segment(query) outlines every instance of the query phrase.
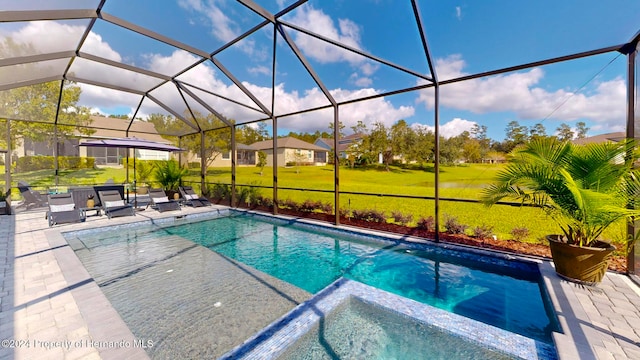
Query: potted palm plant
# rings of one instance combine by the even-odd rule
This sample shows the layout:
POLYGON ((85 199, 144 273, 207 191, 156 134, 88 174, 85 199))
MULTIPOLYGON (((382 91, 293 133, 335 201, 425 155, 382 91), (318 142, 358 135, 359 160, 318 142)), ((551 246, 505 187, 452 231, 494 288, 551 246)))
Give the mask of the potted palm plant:
POLYGON ((602 232, 614 223, 640 215, 635 203, 640 195, 639 171, 633 169, 633 159, 624 159, 634 147, 632 142, 608 143, 577 145, 552 138, 543 138, 533 140, 513 152, 505 169, 497 174, 496 181, 482 192, 482 201, 489 206, 505 198, 515 199, 541 207, 558 225, 563 234, 547 236, 557 273, 567 279, 583 283, 594 284, 601 281, 606 271, 609 259, 616 247, 600 239, 602 232))
POLYGON ((169 160, 157 163, 154 173, 155 180, 160 183, 169 198, 173 199, 175 194, 178 194, 178 187, 183 176, 187 175, 188 170, 180 166, 178 162, 174 160, 169 160))

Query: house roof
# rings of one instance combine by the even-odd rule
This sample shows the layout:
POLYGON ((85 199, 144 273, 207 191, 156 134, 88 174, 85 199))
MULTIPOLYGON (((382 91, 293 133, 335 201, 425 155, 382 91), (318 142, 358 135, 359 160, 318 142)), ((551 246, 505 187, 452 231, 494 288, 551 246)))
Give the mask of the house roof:
MULTIPOLYGON (((353 143, 362 139, 366 135, 359 133, 355 133, 343 137, 339 139, 338 150, 339 152, 343 152, 347 150, 353 143)), ((328 146, 333 149, 334 142, 333 138, 320 138, 316 140, 316 142, 320 141, 328 146)))
POLYGON ((614 132, 612 133, 607 133, 579 139, 576 139, 572 141, 575 144, 581 145, 593 143, 614 142, 618 142, 624 139, 627 135, 623 132, 614 132))
POLYGON ((315 143, 320 142, 326 145, 330 148, 333 148, 333 139, 331 138, 318 138, 315 143))
MULTIPOLYGON (((91 126, 95 132, 88 136, 77 133, 75 135, 88 138, 123 138, 125 133, 130 122, 128 119, 111 118, 92 115, 91 117, 92 121, 91 126)), ((158 133, 153 123, 142 121, 134 121, 131 125, 129 132, 130 137, 136 137, 141 139, 165 143, 169 143, 169 141, 161 137, 158 133)))
MULTIPOLYGON (((321 147, 301 140, 296 138, 290 137, 286 137, 282 138, 278 138, 277 145, 278 143, 278 148, 284 148, 301 149, 319 151, 325 151, 327 150, 321 147)), ((267 150, 273 148, 273 140, 266 140, 264 141, 257 142, 250 145, 256 150, 267 150)))

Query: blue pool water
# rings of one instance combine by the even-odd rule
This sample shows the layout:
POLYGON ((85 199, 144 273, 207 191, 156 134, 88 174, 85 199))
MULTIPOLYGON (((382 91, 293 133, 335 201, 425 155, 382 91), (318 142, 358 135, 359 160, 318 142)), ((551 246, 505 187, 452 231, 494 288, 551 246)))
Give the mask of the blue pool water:
POLYGON ((306 229, 266 217, 239 215, 161 228, 156 227, 134 228, 109 235, 101 234, 100 244, 126 240, 131 242, 177 236, 194 242, 225 256, 257 269, 312 293, 316 293, 342 276, 424 303, 551 344, 551 332, 557 329, 555 318, 547 308, 539 274, 536 265, 484 258, 478 255, 425 246, 418 250, 402 243, 353 236, 306 229))

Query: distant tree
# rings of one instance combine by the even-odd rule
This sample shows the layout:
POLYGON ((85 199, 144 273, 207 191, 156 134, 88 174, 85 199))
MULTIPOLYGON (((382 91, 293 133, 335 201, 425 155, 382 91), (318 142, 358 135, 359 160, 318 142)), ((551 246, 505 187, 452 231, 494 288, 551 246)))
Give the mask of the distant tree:
POLYGON ((461 154, 465 161, 469 163, 477 163, 481 162, 483 158, 481 150, 481 145, 479 140, 473 138, 469 138, 464 141, 462 146, 462 150, 461 154))
POLYGON ((587 134, 590 129, 590 128, 586 126, 586 123, 581 121, 576 123, 576 129, 577 133, 576 136, 578 139, 582 139, 587 137, 587 134))
POLYGON ((529 128, 529 133, 530 139, 540 138, 545 137, 547 137, 546 130, 546 129, 542 123, 537 123, 529 128))
POLYGON ((367 129, 366 126, 362 120, 358 120, 356 125, 352 126, 351 128, 354 134, 365 134, 367 133, 367 129))
MULTIPOLYGON (((75 136, 76 132, 83 135, 90 135, 96 131, 87 127, 92 123, 89 108, 77 105, 81 94, 80 87, 72 83, 67 83, 63 88, 60 104, 58 109, 58 99, 60 92, 60 80, 7 90, 0 92, 0 103, 2 107, 0 114, 12 114, 21 119, 34 121, 35 122, 21 121, 12 122, 11 140, 13 149, 20 144, 23 139, 27 138, 35 142, 46 142, 52 146, 54 142, 54 122, 56 118, 56 111, 58 116, 57 134, 60 142, 75 136)), ((6 128, 0 130, 0 132, 6 132, 6 128)))
POLYGON ((294 162, 296 166, 296 173, 299 174, 300 172, 300 167, 303 163, 307 162, 307 158, 300 150, 296 150, 294 153, 293 158, 294 156, 294 162))
POLYGON ((442 137, 440 139, 440 164, 453 164, 461 158, 462 154, 462 145, 468 137, 460 135, 459 136, 453 137, 446 139, 442 137))
POLYGON ((382 122, 377 122, 373 124, 373 128, 370 132, 368 136, 369 140, 370 148, 372 155, 377 157, 378 153, 382 155, 382 160, 384 164, 387 171, 390 171, 389 166, 391 161, 393 157, 393 148, 392 148, 390 132, 382 122))
POLYGON ((390 135, 390 142, 391 150, 394 155, 400 155, 407 161, 414 160, 410 158, 411 154, 411 150, 414 145, 416 141, 416 137, 414 131, 408 125, 405 120, 400 120, 391 126, 389 137, 390 135))
POLYGON ((487 126, 483 125, 481 126, 476 123, 472 128, 470 132, 472 137, 478 141, 480 157, 480 160, 484 159, 489 151, 490 151, 491 141, 487 136, 487 126))
POLYGON ((556 129, 557 133, 557 138, 561 141, 565 141, 572 140, 574 137, 574 133, 569 125, 563 123, 556 129))
MULTIPOLYGON (((340 138, 344 137, 344 130, 345 126, 340 120, 338 123, 338 131, 340 138)), ((331 121, 329 124, 329 129, 331 134, 334 134, 334 121, 331 121)))
POLYGON ((433 132, 427 128, 422 126, 414 128, 415 136, 415 142, 414 146, 410 148, 409 158, 412 160, 417 162, 421 168, 424 164, 429 162, 433 160, 434 149, 435 143, 435 136, 433 132))
POLYGON ((264 175, 263 174, 263 170, 267 163, 267 157, 266 153, 262 151, 258 151, 257 156, 258 154, 258 161, 256 165, 256 166, 260 168, 260 176, 264 175))
POLYGON ((107 117, 110 118, 125 119, 129 119, 131 118, 127 115, 125 114, 117 115, 111 114, 107 117))
POLYGON ((528 130, 526 126, 522 126, 516 121, 510 121, 505 130, 506 134, 505 142, 504 147, 508 152, 517 146, 525 143, 528 141, 528 137, 527 132, 528 130))
POLYGON ((250 126, 249 125, 239 126, 236 129, 236 138, 238 142, 248 145, 257 142, 265 140, 268 138, 268 132, 266 129, 266 122, 258 122, 256 127, 250 126))
MULTIPOLYGON (((208 168, 217 157, 231 149, 231 129, 221 120, 211 114, 205 116, 197 112, 194 114, 199 124, 204 128, 216 130, 206 132, 204 138, 204 156, 208 168)), ((154 124, 155 127, 163 138, 170 140, 174 145, 179 146, 188 150, 195 154, 200 155, 201 145, 201 138, 199 133, 181 137, 183 142, 179 143, 177 136, 165 135, 168 134, 178 134, 196 131, 181 120, 169 115, 157 114, 150 114, 148 121, 154 124)), ((191 116, 185 116, 187 119, 191 116)))

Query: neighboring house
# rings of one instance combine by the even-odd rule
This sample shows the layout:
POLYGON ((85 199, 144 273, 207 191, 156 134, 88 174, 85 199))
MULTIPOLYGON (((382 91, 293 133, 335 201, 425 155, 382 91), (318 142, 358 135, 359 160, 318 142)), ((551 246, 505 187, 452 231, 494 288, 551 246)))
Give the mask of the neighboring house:
MULTIPOLYGON (((309 143, 293 137, 277 138, 277 160, 278 166, 286 166, 294 164, 317 165, 327 165, 328 149, 309 143)), ((255 151, 263 151, 267 156, 267 166, 273 166, 273 140, 267 140, 250 144, 255 151)))
POLYGON ((582 145, 592 143, 601 143, 610 141, 611 142, 620 142, 626 138, 626 133, 622 132, 615 132, 611 133, 602 134, 578 139, 571 140, 575 144, 582 145))
MULTIPOLYGON (((236 157, 236 166, 255 166, 257 163, 257 157, 256 150, 250 145, 240 143, 236 143, 237 152, 236 157)), ((231 150, 230 150, 217 153, 215 159, 207 164, 211 167, 231 167, 231 150)), ((188 162, 200 162, 199 154, 195 154, 190 152, 187 154, 183 154, 183 163, 188 162)))
MULTIPOLYGON (((59 156, 69 156, 92 157, 96 158, 96 165, 121 165, 121 159, 127 157, 127 149, 122 148, 82 147, 77 146, 82 140, 97 139, 105 139, 125 137, 126 130, 129 125, 129 120, 91 115, 91 127, 95 128, 95 132, 89 136, 76 133, 77 138, 68 139, 63 142, 59 142, 58 147, 59 156)), ((165 143, 170 143, 158 134, 153 124, 145 121, 134 121, 129 130, 129 136, 147 140, 165 143)), ((24 139, 23 144, 16 149, 18 156, 28 156, 41 155, 54 156, 53 146, 47 142, 34 142, 29 139, 24 139)), ((136 149, 136 158, 140 160, 168 160, 170 155, 168 152, 150 150, 136 149)), ((130 150, 130 156, 133 157, 133 150, 130 150)))
MULTIPOLYGON (((338 154, 340 158, 347 158, 349 148, 360 144, 362 140, 366 135, 364 134, 356 133, 340 138, 338 142, 338 154)), ((334 138, 319 138, 315 141, 314 145, 321 147, 329 151, 333 150, 334 144, 334 138)))
MULTIPOLYGON (((349 155, 350 150, 354 147, 360 146, 362 143, 362 141, 366 134, 359 133, 355 133, 350 135, 345 136, 339 139, 338 144, 338 157, 342 159, 347 159, 349 155)), ((330 151, 333 149, 334 141, 333 139, 320 138, 316 140, 315 145, 322 147, 330 151)), ((383 163, 383 159, 382 154, 378 154, 378 163, 383 163)), ((403 161, 402 156, 394 156, 394 160, 403 161)))

